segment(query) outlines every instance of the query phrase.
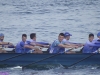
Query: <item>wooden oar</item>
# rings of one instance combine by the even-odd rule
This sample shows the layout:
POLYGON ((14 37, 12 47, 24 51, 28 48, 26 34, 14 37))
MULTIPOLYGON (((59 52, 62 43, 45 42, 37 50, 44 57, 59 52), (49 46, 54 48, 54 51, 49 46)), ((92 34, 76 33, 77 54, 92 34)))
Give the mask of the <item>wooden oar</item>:
POLYGON ((92 53, 92 54, 86 57, 79 60, 72 64, 68 66, 65 67, 68 68, 77 64, 93 56, 97 54, 96 53, 92 53))
POLYGON ((23 53, 16 55, 2 60, 0 60, 0 62, 2 62, 15 58, 23 55, 27 53, 25 53, 21 54, 23 53))
MULTIPOLYGON (((38 63, 47 59, 49 59, 58 55, 62 53, 58 53, 56 54, 55 54, 45 58, 39 60, 28 64, 22 67, 22 70, 26 69, 24 68, 30 65, 38 63)), ((72 50, 73 49, 69 49, 68 51, 72 50)), ((64 50, 63 54, 65 52, 64 50)))

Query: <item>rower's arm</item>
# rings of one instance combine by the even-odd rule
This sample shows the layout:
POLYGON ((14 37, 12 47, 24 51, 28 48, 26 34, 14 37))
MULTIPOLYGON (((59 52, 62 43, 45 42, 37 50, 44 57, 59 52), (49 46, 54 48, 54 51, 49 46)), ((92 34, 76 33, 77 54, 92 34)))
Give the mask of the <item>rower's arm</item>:
POLYGON ((39 49, 38 47, 34 47, 29 45, 24 45, 24 48, 28 48, 36 50, 40 50, 39 49))
POLYGON ((66 48, 77 48, 77 46, 68 45, 60 44, 58 46, 66 48))
POLYGON ((80 47, 84 46, 84 44, 80 44, 82 43, 78 44, 68 43, 66 43, 66 45, 75 46, 79 46, 80 47))
POLYGON ((39 44, 35 42, 31 42, 33 43, 30 43, 30 45, 35 46, 44 46, 41 44, 39 44))
POLYGON ((64 45, 73 46, 77 46, 75 44, 67 43, 64 45))
POLYGON ((10 43, 8 42, 0 42, 0 45, 8 45, 10 43))
POLYGON ((36 46, 41 46, 42 47, 44 45, 37 43, 36 42, 36 46))
POLYGON ((0 45, 14 45, 12 43, 8 42, 0 42, 0 45))
POLYGON ((24 45, 24 48, 28 48, 33 49, 35 47, 28 45, 24 45))
POLYGON ((33 43, 29 43, 33 46, 38 46, 46 48, 49 48, 49 45, 42 45, 44 44, 35 43, 31 42, 33 43))

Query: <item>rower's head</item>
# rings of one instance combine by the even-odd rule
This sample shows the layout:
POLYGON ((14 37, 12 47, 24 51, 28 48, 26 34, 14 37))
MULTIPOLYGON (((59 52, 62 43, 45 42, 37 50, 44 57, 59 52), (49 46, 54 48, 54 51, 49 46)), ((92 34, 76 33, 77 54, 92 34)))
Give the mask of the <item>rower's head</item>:
POLYGON ((27 35, 26 34, 22 34, 22 41, 24 41, 25 42, 27 38, 27 35))
POLYGON ((100 31, 97 35, 97 36, 100 40, 100 31))
POLYGON ((89 36, 89 41, 92 42, 94 38, 94 34, 90 33, 89 36))
POLYGON ((64 38, 64 34, 62 33, 60 33, 58 37, 58 40, 61 42, 64 38))
POLYGON ((65 32, 64 35, 65 35, 65 39, 68 40, 71 38, 69 37, 73 35, 68 32, 65 32))
POLYGON ((4 34, 2 33, 0 33, 0 41, 3 41, 4 39, 4 34))
POLYGON ((31 33, 30 35, 30 39, 34 39, 32 40, 36 41, 36 33, 31 33))

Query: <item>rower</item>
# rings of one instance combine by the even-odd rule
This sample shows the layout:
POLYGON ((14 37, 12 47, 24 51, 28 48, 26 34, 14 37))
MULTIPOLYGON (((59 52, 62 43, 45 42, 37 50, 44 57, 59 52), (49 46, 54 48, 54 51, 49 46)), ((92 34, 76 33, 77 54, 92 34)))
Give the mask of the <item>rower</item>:
POLYGON ((98 43, 100 43, 100 31, 97 35, 97 39, 98 37, 97 42, 98 43))
POLYGON ((4 38, 4 34, 2 33, 0 33, 0 44, 1 48, 0 49, 0 53, 7 53, 6 50, 2 49, 4 48, 8 48, 13 46, 14 49, 14 45, 12 43, 8 42, 3 42, 4 38))
MULTIPOLYGON (((67 45, 73 46, 77 46, 82 47, 84 45, 82 44, 76 44, 69 42, 70 38, 70 36, 71 36, 73 35, 68 32, 66 32, 64 33, 65 37, 63 40, 67 45)), ((66 53, 77 53, 74 51, 67 51, 68 49, 66 51, 66 53)))
POLYGON ((16 49, 15 52, 18 53, 41 53, 43 52, 39 52, 38 50, 39 49, 35 47, 29 44, 31 43, 25 39, 27 39, 27 35, 26 34, 22 34, 22 41, 20 42, 16 45, 16 49))
POLYGON ((28 40, 30 43, 30 45, 38 49, 37 50, 36 52, 39 53, 43 53, 38 46, 42 46, 40 44, 36 43, 36 33, 31 33, 30 36, 30 40, 28 40))
POLYGON ((82 51, 84 53, 93 53, 98 50, 96 48, 94 45, 95 45, 94 37, 94 34, 90 33, 89 35, 89 39, 85 44, 82 51))
POLYGON ((71 36, 73 35, 68 32, 66 32, 64 33, 65 37, 63 40, 64 42, 69 43, 71 42, 69 42, 70 36, 71 36))
POLYGON ((77 46, 72 46, 65 44, 67 43, 63 41, 64 37, 65 37, 64 33, 60 33, 57 40, 54 41, 51 45, 49 51, 49 53, 64 53, 65 52, 65 48, 77 48, 77 46))
MULTIPOLYGON (((98 32, 97 37, 97 39, 95 41, 94 39, 95 45, 99 45, 97 46, 95 46, 95 50, 98 50, 99 52, 100 48, 100 32, 98 32)), ((94 50, 94 52, 95 52, 95 51, 94 50)))
POLYGON ((36 42, 36 33, 31 33, 30 36, 30 40, 27 40, 31 43, 29 44, 39 49, 40 50, 36 51, 42 53, 41 48, 49 48, 49 44, 45 45, 43 45, 47 43, 44 43, 44 44, 40 42, 36 42))
POLYGON ((22 41, 18 43, 17 43, 15 51, 17 53, 28 53, 26 52, 30 50, 29 48, 29 50, 24 47, 25 44, 27 44, 26 38, 27 40, 27 35, 26 34, 22 34, 22 41))
POLYGON ((65 42, 67 42, 65 43, 73 46, 77 46, 81 47, 85 44, 78 43, 74 43, 70 42, 69 43, 70 37, 71 36, 73 35, 68 32, 66 32, 64 33, 65 37, 63 40, 65 42))
POLYGON ((97 36, 100 41, 100 32, 98 32, 97 36))

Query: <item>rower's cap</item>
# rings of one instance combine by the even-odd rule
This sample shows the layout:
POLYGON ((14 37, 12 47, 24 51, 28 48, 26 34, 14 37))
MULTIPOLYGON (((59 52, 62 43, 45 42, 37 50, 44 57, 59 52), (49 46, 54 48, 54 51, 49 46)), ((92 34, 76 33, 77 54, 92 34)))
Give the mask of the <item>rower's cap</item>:
POLYGON ((100 36, 100 32, 96 35, 99 36, 100 36))
POLYGON ((68 32, 66 32, 64 33, 65 37, 67 36, 71 36, 73 35, 68 32))
POLYGON ((4 36, 4 34, 2 33, 0 33, 0 37, 4 36))

